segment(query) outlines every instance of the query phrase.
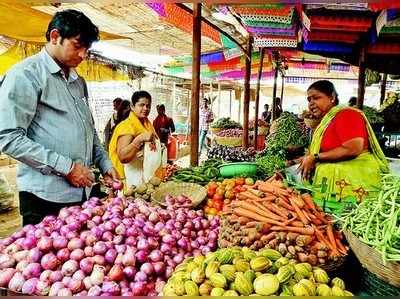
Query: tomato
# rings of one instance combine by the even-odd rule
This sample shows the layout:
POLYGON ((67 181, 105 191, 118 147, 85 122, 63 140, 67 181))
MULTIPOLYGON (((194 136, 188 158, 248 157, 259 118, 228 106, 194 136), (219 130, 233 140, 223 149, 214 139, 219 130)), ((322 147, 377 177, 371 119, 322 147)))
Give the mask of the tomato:
POLYGON ((242 192, 241 191, 241 186, 236 186, 233 191, 236 193, 242 192))
POLYGON ((208 186, 208 190, 212 190, 214 191, 218 188, 218 184, 216 182, 212 181, 213 182, 210 182, 208 186))
POLYGON ((224 205, 222 201, 215 201, 213 207, 214 208, 218 211, 221 211, 223 207, 223 205, 224 205))
POLYGON ((222 201, 224 199, 223 195, 217 194, 216 193, 213 197, 213 201, 215 202, 216 201, 222 201))
POLYGON ((215 208, 210 208, 208 212, 209 215, 211 215, 215 216, 218 212, 215 208))
POLYGON ((238 185, 244 185, 245 183, 245 179, 243 178, 236 178, 235 180, 235 184, 238 185))
POLYGON ((212 198, 208 198, 207 203, 207 207, 212 207, 213 205, 213 199, 212 198))
POLYGON ((254 179, 252 178, 246 178, 245 180, 245 184, 248 185, 254 185, 254 179))
POLYGON ((210 190, 210 188, 207 192, 207 196, 210 198, 212 198, 214 196, 215 192, 215 190, 210 190))

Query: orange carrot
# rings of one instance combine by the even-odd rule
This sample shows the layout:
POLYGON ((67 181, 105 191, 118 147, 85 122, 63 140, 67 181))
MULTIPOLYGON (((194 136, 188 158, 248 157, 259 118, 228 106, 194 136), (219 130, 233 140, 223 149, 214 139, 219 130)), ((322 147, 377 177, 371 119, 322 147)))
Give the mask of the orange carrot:
POLYGON ((264 192, 269 193, 276 195, 288 196, 289 194, 290 193, 286 190, 280 187, 270 183, 260 183, 258 187, 259 190, 264 192))
POLYGON ((316 211, 316 208, 312 198, 310 194, 306 193, 304 194, 302 194, 302 198, 308 208, 313 211, 316 211))
POLYGON ((244 191, 244 192, 239 193, 244 196, 249 200, 261 200, 261 198, 248 191, 244 191))
POLYGON ((268 210, 267 208, 260 204, 256 202, 240 202, 239 205, 239 207, 241 207, 259 214, 262 216, 263 216, 279 221, 284 221, 284 219, 282 217, 275 214, 268 210))
POLYGON ((287 219, 289 213, 286 212, 275 204, 273 203, 268 203, 264 205, 266 206, 271 210, 277 214, 287 219))
POLYGON ((314 228, 312 227, 304 227, 300 228, 300 227, 287 226, 283 226, 275 225, 277 226, 272 226, 270 230, 273 231, 283 231, 294 232, 306 235, 313 235, 314 233, 314 228))
POLYGON ((308 212, 304 211, 305 214, 308 214, 309 218, 310 216, 310 221, 316 225, 317 225, 317 226, 322 224, 322 221, 315 216, 315 215, 310 212, 308 212))
POLYGON ((292 226, 299 227, 304 227, 304 223, 300 221, 296 220, 295 221, 289 222, 292 226))
POLYGON ((275 238, 276 234, 276 232, 270 232, 269 234, 265 235, 262 236, 260 240, 264 242, 267 242, 275 238))
POLYGON ((279 221, 274 220, 260 215, 255 212, 239 207, 234 210, 235 215, 242 216, 256 220, 261 222, 273 224, 278 225, 280 225, 283 224, 279 221))
POLYGON ((283 197, 279 197, 277 200, 278 204, 285 208, 291 211, 294 211, 294 208, 288 203, 287 199, 283 197))
POLYGON ((297 205, 295 201, 294 202, 293 198, 289 198, 290 202, 299 218, 306 226, 307 224, 308 226, 309 222, 302 211, 301 210, 297 205))
POLYGON ((339 251, 337 251, 337 246, 334 235, 333 230, 333 228, 331 224, 328 224, 326 231, 327 232, 328 240, 331 244, 333 249, 333 253, 335 254, 339 251))
POLYGON ((342 243, 340 239, 336 238, 335 237, 336 244, 339 252, 343 254, 344 255, 348 254, 347 253, 347 250, 345 246, 342 243))
POLYGON ((326 239, 322 233, 317 227, 313 226, 315 231, 315 234, 317 238, 319 241, 320 242, 326 246, 331 250, 334 251, 333 247, 332 246, 328 240, 326 239))

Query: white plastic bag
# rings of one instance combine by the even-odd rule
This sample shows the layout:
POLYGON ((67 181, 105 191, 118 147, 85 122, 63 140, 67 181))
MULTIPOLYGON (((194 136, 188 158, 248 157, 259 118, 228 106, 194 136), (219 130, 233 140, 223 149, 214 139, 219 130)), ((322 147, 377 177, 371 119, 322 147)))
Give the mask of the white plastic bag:
POLYGON ((159 139, 157 139, 152 143, 147 141, 144 146, 143 175, 143 179, 146 184, 155 174, 156 170, 167 163, 167 156, 165 148, 161 143, 159 139))

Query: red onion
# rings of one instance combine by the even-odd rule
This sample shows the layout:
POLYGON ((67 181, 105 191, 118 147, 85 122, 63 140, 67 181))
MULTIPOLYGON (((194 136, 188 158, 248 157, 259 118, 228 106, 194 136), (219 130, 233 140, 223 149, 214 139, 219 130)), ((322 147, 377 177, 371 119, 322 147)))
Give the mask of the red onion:
POLYGON ((103 265, 105 265, 106 264, 104 256, 99 255, 95 255, 94 257, 93 255, 93 260, 94 264, 103 265))
POLYGON ((170 245, 166 243, 162 243, 160 249, 161 252, 165 254, 170 254, 171 252, 171 247, 170 245))
POLYGON ((134 282, 132 288, 131 286, 132 290, 133 296, 142 296, 147 295, 146 292, 146 283, 143 281, 136 281, 138 282, 134 282))
POLYGON ((88 291, 88 294, 86 295, 91 296, 99 296, 101 293, 101 289, 98 285, 94 285, 96 286, 92 286, 88 291))
POLYGON ((126 237, 125 244, 131 246, 136 246, 137 242, 136 238, 132 236, 131 236, 127 238, 126 237))
POLYGON ((117 245, 122 244, 124 240, 124 236, 120 235, 115 236, 113 238, 112 243, 117 245))
POLYGON ((33 237, 25 237, 27 238, 23 239, 22 244, 23 249, 27 249, 27 250, 31 249, 36 246, 37 242, 36 238, 32 236, 33 237))
POLYGON ((184 258, 183 254, 178 254, 179 255, 175 255, 173 258, 173 260, 176 264, 180 264, 182 262, 184 258))
POLYGON ((205 245, 207 242, 207 240, 203 237, 198 237, 197 240, 200 245, 205 245))
POLYGON ((43 269, 48 270, 53 270, 57 268, 59 266, 60 262, 57 258, 53 253, 48 253, 42 257, 41 261, 41 265, 43 269))
POLYGON ((29 252, 29 250, 21 250, 23 251, 19 251, 13 254, 13 257, 17 263, 18 262, 24 260, 27 256, 29 252))
POLYGON ((142 264, 140 268, 140 271, 148 275, 151 275, 154 271, 153 265, 151 263, 147 262, 143 264, 142 264))
MULTIPOLYGON (((20 238, 22 239, 18 239, 13 243, 7 246, 4 253, 7 255, 11 255, 12 255, 17 252, 21 250, 22 250, 22 246, 16 243, 20 240, 19 243, 22 243, 24 239, 20 238)), ((0 267, 2 264, 3 258, 1 254, 0 257, 0 267)), ((7 256, 7 260, 8 259, 10 258, 7 256)))
POLYGON ((67 286, 68 288, 73 294, 76 293, 80 292, 84 287, 81 280, 71 279, 68 284, 67 286))
POLYGON ((67 261, 70 257, 70 252, 67 248, 63 248, 63 249, 58 250, 57 254, 57 258, 62 262, 63 262, 67 261))
POLYGON ((37 284, 39 280, 36 278, 31 278, 24 282, 24 283, 22 286, 21 292, 24 294, 31 295, 32 295, 35 293, 37 284))
POLYGON ((42 296, 47 296, 49 293, 50 289, 50 285, 48 281, 41 281, 41 280, 37 282, 36 288, 35 295, 42 296))
POLYGON ((143 282, 147 281, 147 276, 144 272, 140 271, 135 274, 135 279, 133 279, 137 282, 143 282))
POLYGON ((104 279, 104 277, 105 267, 98 265, 94 265, 93 271, 92 272, 90 276, 91 282, 94 285, 100 285, 103 283, 104 279))
POLYGON ((124 255, 123 254, 122 263, 125 266, 135 266, 136 260, 135 255, 135 251, 133 249, 129 248, 128 247, 124 255))
POLYGON ((135 219, 134 224, 135 227, 139 228, 143 228, 145 224, 145 220, 139 219, 135 219))
POLYGON ((11 268, 7 268, 0 271, 0 287, 7 287, 10 281, 14 275, 16 271, 15 269, 11 268))
POLYGON ((109 294, 112 296, 116 296, 120 294, 120 288, 118 284, 112 281, 105 281, 103 284, 102 288, 102 292, 104 292, 109 294))
POLYGON ((114 249, 109 249, 105 254, 105 259, 107 263, 112 264, 113 264, 117 255, 117 251, 114 249))
POLYGON ((165 277, 168 279, 172 274, 174 270, 174 268, 169 266, 167 266, 166 269, 165 273, 165 277))
POLYGON ((120 181, 113 181, 112 185, 112 189, 115 190, 122 190, 123 186, 123 183, 120 181))
POLYGON ((116 224, 111 221, 108 221, 104 223, 104 226, 105 230, 110 231, 114 231, 116 227, 116 224))
POLYGON ((82 281, 82 282, 86 290, 89 290, 93 285, 91 281, 90 276, 85 277, 82 281))
POLYGON ((76 271, 72 276, 72 279, 81 281, 82 280, 86 277, 85 272, 80 269, 81 270, 76 271))
POLYGON ((159 250, 153 250, 150 254, 149 256, 150 260, 154 262, 158 262, 162 261, 164 256, 163 257, 163 253, 159 250))
POLYGON ((84 273, 89 274, 92 272, 94 263, 93 264, 93 259, 89 257, 86 257, 81 260, 79 264, 81 271, 82 269, 84 273))
POLYGON ((50 279, 50 275, 54 272, 50 270, 46 270, 44 271, 40 274, 39 280, 42 281, 49 281, 50 279))
POLYGON ((136 268, 131 266, 128 266, 123 269, 123 273, 126 278, 126 279, 131 280, 133 280, 137 271, 136 272, 136 268))
POLYGON ((119 253, 124 253, 126 250, 127 246, 124 244, 120 244, 122 245, 116 245, 115 248, 118 254, 119 253))
POLYGON ((148 252, 144 250, 140 250, 136 252, 135 256, 137 260, 141 263, 145 262, 147 259, 148 252))
POLYGON ((122 224, 119 224, 115 229, 115 233, 118 235, 122 235, 123 237, 126 233, 126 229, 125 225, 121 223, 122 224))
POLYGON ((114 234, 113 233, 109 231, 105 231, 102 236, 102 240, 105 241, 112 241, 114 236, 114 234))
POLYGON ((142 238, 139 238, 137 242, 137 246, 136 246, 138 250, 148 250, 149 246, 149 245, 146 239, 142 238))
POLYGON ((8 287, 11 291, 17 292, 21 292, 23 284, 24 284, 25 280, 23 276, 20 272, 16 272, 13 276, 9 282, 8 287))
POLYGON ((123 268, 119 265, 114 265, 110 270, 108 274, 108 277, 113 281, 121 281, 123 278, 123 268))
POLYGON ((205 246, 201 249, 201 253, 204 255, 205 255, 212 250, 207 246, 205 246))
POLYGON ((30 264, 29 264, 24 268, 22 273, 25 279, 36 278, 37 278, 40 276, 41 272, 41 265, 38 263, 32 263, 30 264))
POLYGON ((128 208, 126 209, 125 209, 123 213, 125 217, 133 217, 135 214, 133 210, 128 208))
POLYGON ((86 257, 90 257, 94 256, 94 252, 93 248, 94 247, 88 246, 84 248, 84 253, 86 257))
POLYGON ((50 288, 48 295, 49 296, 57 296, 58 291, 63 288, 64 288, 64 284, 59 281, 54 283, 53 283, 50 288))
POLYGON ((50 278, 50 282, 54 283, 62 280, 63 276, 62 272, 58 270, 54 271, 50 274, 49 280, 50 278))
POLYGON ((15 267, 15 269, 19 272, 23 272, 26 267, 27 269, 27 267, 30 263, 26 260, 25 260, 18 262, 18 263, 15 267))
POLYGON ((83 248, 83 244, 84 245, 82 240, 78 238, 72 238, 68 243, 67 248, 71 251, 75 249, 82 248, 83 248))
POLYGON ((81 249, 76 249, 72 251, 70 255, 70 259, 75 260, 79 262, 85 255, 83 250, 81 249))
POLYGON ((95 255, 96 254, 100 255, 104 255, 106 253, 107 249, 107 248, 104 242, 102 241, 97 242, 93 247, 95 255))
POLYGON ((131 225, 133 226, 128 227, 127 231, 126 232, 126 236, 130 237, 130 236, 134 237, 138 236, 138 234, 135 226, 131 225))
POLYGON ((159 215, 155 212, 151 212, 148 218, 149 220, 150 221, 155 224, 160 220, 160 219, 159 215))
POLYGON ((154 272, 159 275, 165 274, 164 273, 166 268, 164 263, 162 262, 156 262, 154 263, 153 264, 154 272))
POLYGON ((68 243, 68 241, 65 237, 61 236, 54 238, 53 243, 53 248, 57 250, 67 247, 68 243))
POLYGON ((183 228, 182 231, 181 230, 183 236, 190 237, 191 233, 191 230, 188 228, 183 228))
POLYGON ((62 274, 65 276, 71 276, 78 270, 79 266, 77 261, 73 260, 67 260, 63 265, 61 269, 62 274))

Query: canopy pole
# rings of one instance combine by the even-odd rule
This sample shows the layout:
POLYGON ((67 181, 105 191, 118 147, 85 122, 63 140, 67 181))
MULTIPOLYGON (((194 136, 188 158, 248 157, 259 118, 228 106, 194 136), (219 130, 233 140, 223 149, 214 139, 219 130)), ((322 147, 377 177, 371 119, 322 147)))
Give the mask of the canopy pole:
POLYGON ((273 96, 272 94, 272 113, 271 122, 275 120, 277 117, 277 103, 276 99, 277 87, 278 66, 277 67, 278 59, 276 56, 278 55, 277 53, 273 53, 273 59, 275 60, 274 75, 273 96))
POLYGON ((245 57, 245 67, 244 90, 244 98, 243 121, 243 147, 247 148, 248 147, 249 137, 249 116, 250 94, 250 86, 251 66, 251 62, 252 44, 252 40, 251 35, 247 41, 247 49, 248 57, 245 57))
POLYGON ((232 90, 230 90, 229 93, 229 117, 232 118, 232 90))
POLYGON ((218 118, 222 117, 221 116, 221 85, 219 81, 218 83, 218 118))
POLYGON ((259 65, 257 81, 256 89, 256 93, 255 112, 254 135, 255 148, 257 148, 258 128, 258 120, 259 110, 260 90, 260 81, 261 81, 263 65, 264 53, 265 48, 261 47, 259 50, 260 54, 260 58, 259 65))
POLYGON ((282 78, 281 87, 281 98, 280 96, 281 100, 281 105, 282 107, 284 92, 284 75, 285 74, 281 73, 281 80, 282 78))
POLYGON ((359 66, 358 88, 357 107, 362 110, 363 106, 365 91, 365 70, 366 72, 365 63, 365 47, 362 47, 360 51, 359 66))
POLYGON ((381 93, 380 100, 380 105, 382 105, 385 99, 386 90, 387 78, 387 74, 385 73, 384 75, 383 73, 383 77, 381 83, 381 91, 380 89, 381 93))
POLYGON ((199 143, 199 103, 200 81, 200 66, 201 44, 201 3, 197 3, 193 5, 193 32, 192 41, 193 45, 192 54, 192 73, 191 116, 191 135, 190 164, 192 166, 197 166, 199 161, 198 153, 199 143))

